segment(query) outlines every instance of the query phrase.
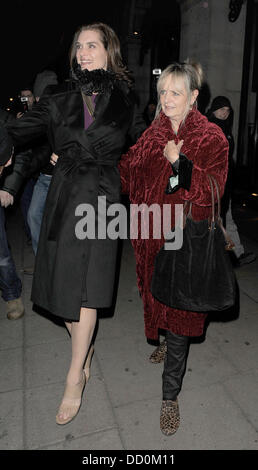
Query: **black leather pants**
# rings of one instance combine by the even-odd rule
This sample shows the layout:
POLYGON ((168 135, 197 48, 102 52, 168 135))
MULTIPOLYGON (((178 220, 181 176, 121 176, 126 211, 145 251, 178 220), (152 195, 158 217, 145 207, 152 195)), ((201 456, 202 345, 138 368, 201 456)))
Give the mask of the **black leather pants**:
POLYGON ((175 401, 181 389, 182 382, 185 370, 189 344, 189 337, 175 334, 170 331, 166 331, 167 352, 164 363, 164 369, 162 379, 163 400, 171 400, 175 401))

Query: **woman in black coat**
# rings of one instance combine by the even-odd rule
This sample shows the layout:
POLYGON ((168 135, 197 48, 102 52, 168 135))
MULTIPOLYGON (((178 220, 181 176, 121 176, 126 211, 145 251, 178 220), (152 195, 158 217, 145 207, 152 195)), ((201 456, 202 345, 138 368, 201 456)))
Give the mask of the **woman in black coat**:
POLYGON ((97 308, 109 307, 112 301, 117 245, 117 239, 109 239, 104 227, 110 222, 110 216, 105 218, 109 205, 120 201, 120 179, 117 165, 129 135, 134 143, 144 129, 141 119, 136 123, 135 96, 129 75, 121 60, 119 40, 113 30, 102 22, 80 27, 73 39, 70 56, 73 89, 42 98, 32 111, 27 113, 22 118, 7 126, 8 133, 12 137, 14 145, 23 143, 46 132, 53 150, 59 157, 53 175, 47 198, 45 213, 43 218, 32 289, 32 302, 64 319, 72 339, 72 359, 66 382, 65 393, 56 418, 57 424, 65 424, 72 420, 78 412, 84 387, 89 375, 89 364, 92 351, 91 342, 96 322, 97 308), (86 360, 87 368, 83 369, 86 360))

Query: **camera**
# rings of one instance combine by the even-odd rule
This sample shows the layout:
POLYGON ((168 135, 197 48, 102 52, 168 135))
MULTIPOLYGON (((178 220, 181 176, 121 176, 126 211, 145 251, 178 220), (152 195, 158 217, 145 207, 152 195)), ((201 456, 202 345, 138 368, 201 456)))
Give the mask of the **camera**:
POLYGON ((22 107, 21 112, 23 112, 24 113, 28 111, 28 97, 24 96, 21 96, 20 98, 21 106, 22 104, 21 109, 22 107))
POLYGON ((161 69, 160 68, 156 68, 152 70, 152 74, 155 75, 161 75, 161 69))

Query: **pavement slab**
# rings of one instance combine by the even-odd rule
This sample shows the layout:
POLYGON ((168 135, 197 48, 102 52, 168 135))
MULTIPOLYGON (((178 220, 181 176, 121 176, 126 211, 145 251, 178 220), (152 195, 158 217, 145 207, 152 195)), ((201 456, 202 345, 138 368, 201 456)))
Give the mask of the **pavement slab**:
MULTIPOLYGON (((115 302, 113 308, 99 313, 91 371, 91 377, 85 388, 80 411, 74 420, 66 426, 58 426, 54 420, 63 395, 71 351, 71 342, 68 332, 59 320, 34 306, 30 300, 32 276, 24 275, 22 268, 33 264, 34 256, 31 247, 26 243, 21 222, 17 230, 17 221, 10 213, 8 232, 15 260, 23 285, 23 296, 26 312, 22 319, 15 321, 7 321, 4 302, 0 297, 0 450, 43 450, 126 451, 148 450, 172 452, 178 450, 258 450, 258 412, 257 401, 258 379, 258 261, 236 269, 239 291, 239 304, 235 310, 211 316, 204 336, 191 341, 183 386, 179 398, 181 425, 176 434, 170 437, 165 436, 160 432, 159 417, 162 394, 162 380, 163 364, 151 364, 148 358, 156 347, 148 342, 144 334, 143 309, 136 282, 134 253, 130 241, 124 240, 115 302)), ((258 234, 256 240, 252 234, 252 239, 244 237, 245 249, 258 252, 258 234)))

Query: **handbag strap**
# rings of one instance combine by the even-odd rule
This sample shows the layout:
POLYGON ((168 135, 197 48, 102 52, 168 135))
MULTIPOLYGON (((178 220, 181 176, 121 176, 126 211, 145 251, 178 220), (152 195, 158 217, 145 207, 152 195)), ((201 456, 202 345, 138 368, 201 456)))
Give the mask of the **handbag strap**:
POLYGON ((186 220, 187 216, 188 217, 192 218, 192 202, 187 200, 188 201, 184 201, 183 214, 183 228, 185 228, 186 220))
POLYGON ((226 241, 226 245, 225 249, 227 250, 231 250, 233 249, 235 245, 230 237, 227 232, 223 225, 221 215, 221 199, 220 197, 218 184, 216 178, 212 175, 206 175, 208 176, 211 188, 212 204, 212 221, 215 222, 215 217, 217 221, 224 235, 225 241, 226 241), (214 194, 214 190, 213 183, 216 189, 216 190, 218 206, 217 215, 215 216, 215 205, 214 194))
MULTIPOLYGON (((213 178, 210 174, 207 175, 209 180, 211 191, 212 212, 211 222, 213 225, 214 227, 215 221, 215 200, 214 193, 213 178)), ((218 188, 217 184, 215 184, 215 182, 214 182, 217 193, 217 198, 219 201, 218 188)), ((220 213, 220 207, 218 207, 218 213, 216 219, 217 219, 220 213)), ((211 226, 210 227, 211 229, 211 226)))
MULTIPOLYGON (((213 178, 212 176, 208 174, 208 178, 210 183, 211 193, 212 210, 211 219, 209 217, 209 229, 213 228, 215 223, 215 202, 214 191, 213 182, 213 178)), ((188 200, 184 202, 184 210, 183 208, 184 214, 184 220, 185 222, 186 217, 192 217, 192 202, 188 200)), ((214 177, 214 183, 216 188, 217 194, 218 204, 218 215, 217 213, 216 219, 219 218, 220 214, 220 202, 218 186, 216 179, 214 177)))
MULTIPOLYGON (((226 243, 225 250, 232 250, 235 246, 233 242, 223 225, 221 215, 221 200, 218 183, 216 179, 213 175, 207 174, 209 180, 211 191, 211 207, 212 205, 211 219, 209 216, 209 230, 215 229, 215 221, 217 221, 223 233, 226 243), (217 213, 215 209, 216 208, 214 190, 214 186, 216 190, 217 202, 217 213)), ((192 217, 192 202, 188 200, 184 202, 183 215, 184 213, 183 226, 185 228, 186 217, 192 217)))
POLYGON ((221 216, 221 198, 220 196, 218 184, 216 178, 212 175, 207 174, 210 181, 210 185, 212 190, 212 204, 214 211, 214 221, 215 219, 216 218, 220 218, 221 216), (217 201, 217 216, 215 213, 215 201, 214 196, 213 183, 216 189, 217 201))

